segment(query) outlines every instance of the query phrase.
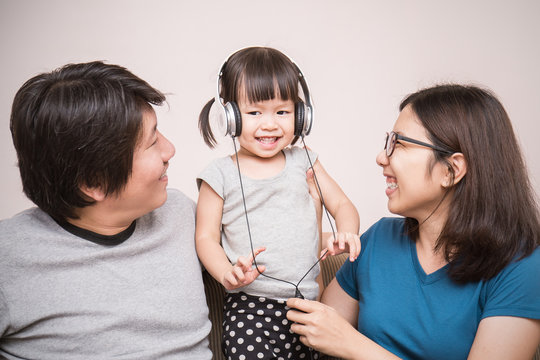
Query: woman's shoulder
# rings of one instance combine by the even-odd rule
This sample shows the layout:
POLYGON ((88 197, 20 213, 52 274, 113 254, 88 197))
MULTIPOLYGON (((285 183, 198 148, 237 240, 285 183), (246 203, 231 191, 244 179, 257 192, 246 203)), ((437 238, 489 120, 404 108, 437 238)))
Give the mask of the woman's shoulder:
POLYGON ((400 234, 404 233, 405 219, 401 217, 383 217, 371 226, 364 234, 400 234))

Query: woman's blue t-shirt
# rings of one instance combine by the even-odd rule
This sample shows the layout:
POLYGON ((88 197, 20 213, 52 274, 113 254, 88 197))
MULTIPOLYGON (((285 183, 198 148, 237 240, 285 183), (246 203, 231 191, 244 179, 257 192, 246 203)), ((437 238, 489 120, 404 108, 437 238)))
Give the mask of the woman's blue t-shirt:
POLYGON ((405 359, 466 359, 469 352, 479 323, 483 318, 493 316, 511 316, 540 319, 540 248, 536 249, 532 255, 508 265, 496 276, 490 280, 458 285, 448 277, 446 266, 429 275, 424 272, 418 261, 415 244, 404 231, 404 218, 383 218, 361 236, 362 247, 361 254, 354 263, 346 262, 336 275, 338 283, 349 295, 359 301, 358 330, 363 334, 393 353, 405 359))

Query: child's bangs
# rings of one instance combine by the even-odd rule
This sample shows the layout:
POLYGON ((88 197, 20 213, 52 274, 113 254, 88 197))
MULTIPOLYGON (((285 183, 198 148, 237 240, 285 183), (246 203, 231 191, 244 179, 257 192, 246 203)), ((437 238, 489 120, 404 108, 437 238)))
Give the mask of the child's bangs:
POLYGON ((291 71, 286 67, 281 66, 281 69, 277 69, 270 64, 267 66, 255 66, 251 68, 246 68, 242 78, 243 86, 243 90, 248 101, 252 103, 274 99, 276 96, 283 100, 291 100, 294 102, 298 102, 298 75, 293 71, 291 71))

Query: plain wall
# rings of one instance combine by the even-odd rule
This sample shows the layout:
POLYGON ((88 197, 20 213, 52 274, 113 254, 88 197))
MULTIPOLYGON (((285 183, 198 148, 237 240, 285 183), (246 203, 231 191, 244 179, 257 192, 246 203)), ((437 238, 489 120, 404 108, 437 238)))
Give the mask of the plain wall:
POLYGON ((304 72, 315 101, 316 117, 312 133, 306 139, 307 145, 319 154, 322 164, 344 189, 359 210, 363 232, 380 217, 390 215, 386 208, 385 179, 375 161, 376 154, 382 149, 384 133, 391 129, 398 114, 397 105, 406 94, 437 83, 457 82, 481 85, 494 91, 505 106, 512 120, 526 159, 535 191, 540 194, 540 2, 536 0, 420 1, 272 0, 194 1, 88 0, 0 0, 0 78, 2 82, 0 89, 0 186, 1 190, 0 219, 8 217, 32 205, 23 195, 9 128, 10 107, 15 93, 26 80, 39 73, 52 70, 67 63, 100 60, 122 65, 168 95, 168 105, 158 111, 159 128, 175 145, 177 150, 169 169, 169 186, 180 189, 193 199, 197 199, 196 176, 211 159, 232 152, 230 139, 222 139, 224 143, 216 150, 207 149, 199 134, 197 120, 200 109, 214 94, 218 68, 228 55, 240 48, 255 45, 275 47, 293 58, 304 72))

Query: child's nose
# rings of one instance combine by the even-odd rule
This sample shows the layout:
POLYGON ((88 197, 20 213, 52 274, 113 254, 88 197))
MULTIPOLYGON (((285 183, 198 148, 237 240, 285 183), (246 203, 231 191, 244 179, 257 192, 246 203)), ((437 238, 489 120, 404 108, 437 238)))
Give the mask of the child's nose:
POLYGON ((272 129, 277 127, 277 118, 276 120, 277 115, 275 115, 271 114, 271 115, 264 116, 263 119, 262 124, 263 128, 268 128, 272 129))

